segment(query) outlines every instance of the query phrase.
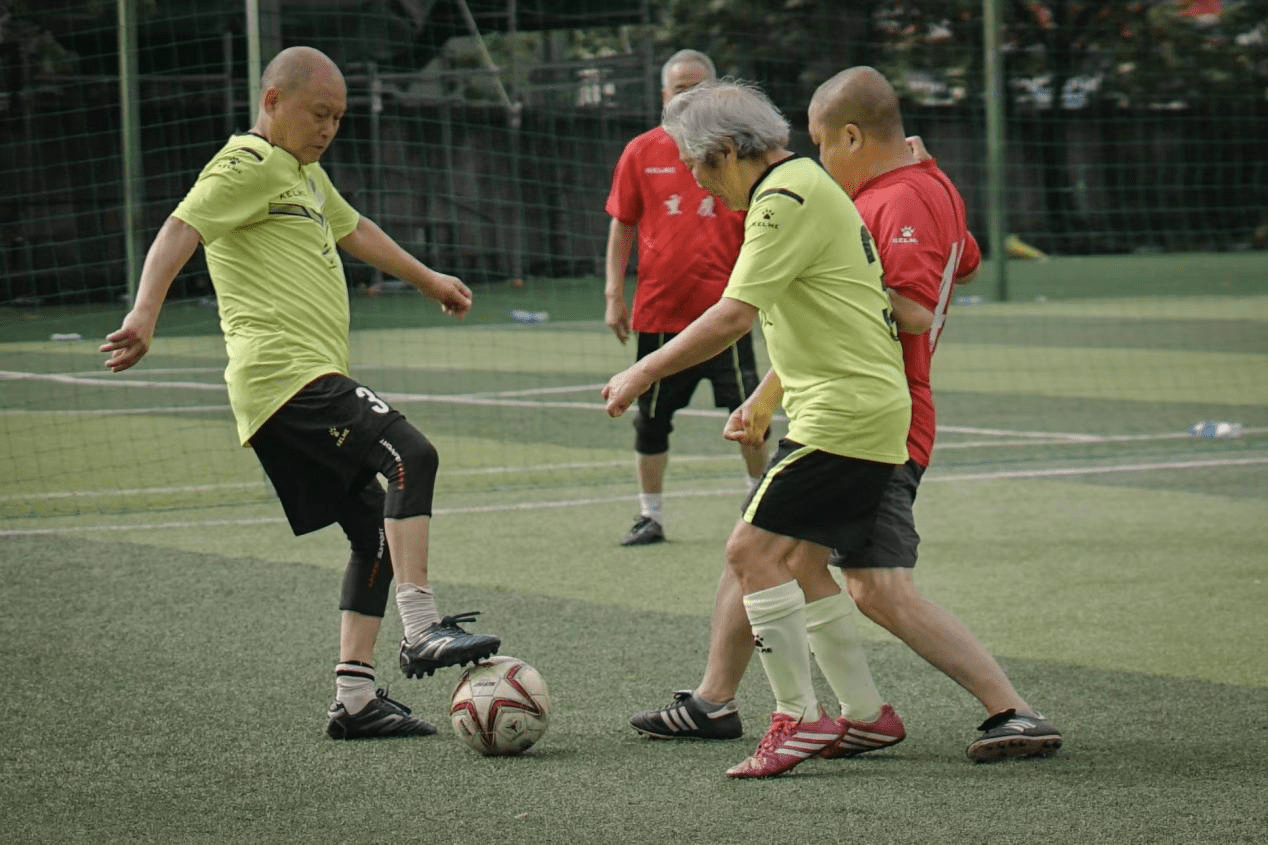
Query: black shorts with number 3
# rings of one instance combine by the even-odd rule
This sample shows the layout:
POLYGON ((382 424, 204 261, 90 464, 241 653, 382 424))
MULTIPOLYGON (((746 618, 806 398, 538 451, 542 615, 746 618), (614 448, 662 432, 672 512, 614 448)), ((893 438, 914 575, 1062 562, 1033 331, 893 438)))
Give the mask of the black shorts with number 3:
POLYGON ((367 452, 387 427, 403 417, 368 388, 345 376, 334 374, 323 376, 307 384, 262 425, 249 441, 278 496, 294 533, 298 535, 314 531, 336 522, 350 503, 350 497, 359 497, 362 488, 375 480, 376 469, 366 463, 367 452))
POLYGON ((777 534, 810 541, 837 550, 859 548, 870 535, 882 496, 894 470, 894 465, 841 456, 810 447, 785 438, 781 440, 761 481, 750 495, 742 510, 742 518, 754 526, 777 534))

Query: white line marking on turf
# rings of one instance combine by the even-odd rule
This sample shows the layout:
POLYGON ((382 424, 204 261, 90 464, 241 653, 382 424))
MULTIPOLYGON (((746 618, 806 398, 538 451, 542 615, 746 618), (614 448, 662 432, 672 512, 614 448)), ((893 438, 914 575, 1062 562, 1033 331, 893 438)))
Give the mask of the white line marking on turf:
POLYGON ((990 435, 1009 437, 1038 438, 1057 438, 1069 440, 1084 441, 1098 436, 1074 433, 1035 432, 961 426, 943 426, 938 428, 939 432, 990 435))
MULTIPOLYGON (((595 383, 503 391, 491 391, 461 394, 397 393, 380 391, 378 395, 391 402, 431 402, 456 405, 567 410, 604 411, 603 403, 583 401, 562 402, 535 402, 513 398, 598 391, 606 385, 595 383)), ((1192 436, 1187 431, 1159 434, 1109 435, 1063 432, 1044 432, 965 426, 941 426, 939 432, 951 434, 974 434, 1015 439, 1011 442, 991 440, 939 443, 938 449, 960 449, 1000 446, 1082 444, 1180 439, 1192 436)), ((205 391, 225 391, 224 383, 152 381, 99 377, 110 373, 54 374, 0 370, 0 380, 52 381, 57 383, 109 387, 171 388, 205 391)), ((148 410, 159 413, 204 411, 213 406, 146 409, 134 408, 96 411, 66 410, 0 409, 0 415, 22 414, 78 415, 83 414, 115 415, 144 413, 148 410)), ((724 409, 684 408, 676 413, 686 416, 708 418, 726 418, 730 413, 724 409)), ((171 368, 136 371, 139 374, 222 372, 215 368, 171 368)), ((1243 436, 1268 432, 1268 428, 1244 428, 1243 436)), ((786 416, 776 415, 774 421, 785 422, 786 416)))
POLYGON ((0 409, 0 416, 38 416, 45 415, 57 417, 62 416, 112 416, 153 414, 160 415, 181 413, 229 412, 231 407, 227 404, 211 405, 167 406, 136 408, 125 408, 102 410, 74 409, 44 410, 22 409, 0 409))
POLYGON ((1215 459, 1153 463, 1145 464, 1123 464, 1096 466, 984 472, 980 473, 956 473, 932 476, 929 480, 949 481, 1001 480, 1023 478, 1047 478, 1088 475, 1139 472, 1158 470, 1176 470, 1221 467, 1247 466, 1268 464, 1268 457, 1257 458, 1215 459))
MULTIPOLYGON (((159 494, 194 493, 249 489, 255 488, 267 489, 268 482, 262 481, 123 489, 108 489, 46 492, 38 495, 26 494, 0 494, 0 502, 20 500, 48 500, 68 498, 159 494)), ((449 477, 472 477, 477 476, 560 471, 560 470, 599 469, 628 466, 630 462, 625 458, 603 461, 559 463, 518 467, 506 466, 453 469, 444 474, 449 477)), ((731 455, 681 455, 674 458, 675 463, 731 462, 735 458, 731 455)))
POLYGON ((224 381, 213 382, 162 382, 133 379, 113 379, 107 382, 97 378, 91 378, 62 374, 46 374, 0 370, 0 380, 23 381, 44 381, 65 384, 118 387, 171 388, 226 392, 224 381))
MULTIPOLYGON (((1065 477, 1087 475, 1261 465, 1268 464, 1268 456, 1251 458, 1202 460, 1026 470, 939 474, 926 476, 923 483, 930 483, 1065 477)), ((71 534, 135 530, 160 530, 239 525, 280 524, 286 521, 280 517, 257 517, 235 519, 139 524, 123 524, 35 529, 18 529, 0 530, 0 537, 71 534)), ((597 497, 539 502, 514 502, 506 504, 437 509, 435 515, 451 515, 570 508, 629 501, 629 494, 616 496, 597 497)), ((668 498, 688 498, 722 496, 743 496, 742 490, 733 488, 670 492, 664 495, 668 498)))
MULTIPOLYGON (((147 367, 143 369, 137 369, 132 372, 137 375, 161 375, 195 373, 214 373, 221 376, 224 372, 225 366, 218 367, 155 368, 147 367)), ((99 377, 112 378, 115 374, 103 368, 102 370, 82 371, 63 374, 78 377, 99 377)))
POLYGON ((525 396, 572 393, 588 392, 592 391, 596 393, 606 386, 606 382, 586 385, 575 385, 507 391, 501 391, 485 394, 468 394, 472 395, 488 395, 498 397, 525 396))

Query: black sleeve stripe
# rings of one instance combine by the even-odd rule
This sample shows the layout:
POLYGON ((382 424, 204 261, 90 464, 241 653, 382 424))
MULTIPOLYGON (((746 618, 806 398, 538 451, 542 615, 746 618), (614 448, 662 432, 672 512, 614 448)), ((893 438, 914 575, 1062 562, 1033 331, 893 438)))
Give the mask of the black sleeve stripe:
POLYGON ((257 160, 262 162, 264 158, 260 153, 248 147, 244 147, 240 148, 235 148, 234 152, 244 152, 254 156, 257 160))
POLYGON ((778 194, 787 196, 794 200, 799 204, 804 204, 804 199, 799 195, 789 190, 782 188, 774 188, 764 191, 756 197, 755 201, 759 201, 765 197, 774 194, 778 194))

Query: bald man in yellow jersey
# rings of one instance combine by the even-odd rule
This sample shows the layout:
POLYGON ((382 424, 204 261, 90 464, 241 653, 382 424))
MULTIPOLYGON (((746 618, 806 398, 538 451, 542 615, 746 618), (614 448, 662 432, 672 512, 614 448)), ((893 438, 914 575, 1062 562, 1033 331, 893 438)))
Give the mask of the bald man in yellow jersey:
POLYGON ((377 687, 373 652, 395 573, 396 600, 405 631, 399 661, 406 677, 430 675, 438 668, 475 661, 496 652, 501 640, 461 629, 475 613, 440 616, 428 579, 429 528, 437 463, 437 452, 427 438, 372 390, 349 376, 349 302, 339 249, 411 284, 453 317, 463 318, 471 306, 471 292, 459 278, 434 271, 413 257, 342 198, 318 162, 335 137, 347 107, 346 85, 337 66, 319 50, 296 46, 280 52, 264 70, 257 121, 250 132, 234 135, 208 164, 160 230, 146 256, 133 308, 100 350, 111 354, 105 366, 117 373, 136 364, 149 351, 162 303, 177 273, 202 244, 216 295, 228 358, 225 378, 241 444, 253 448, 278 495, 297 536, 338 522, 352 546, 341 593, 340 657, 336 669, 336 695, 327 715, 327 734, 335 740, 435 734, 435 728, 377 687))

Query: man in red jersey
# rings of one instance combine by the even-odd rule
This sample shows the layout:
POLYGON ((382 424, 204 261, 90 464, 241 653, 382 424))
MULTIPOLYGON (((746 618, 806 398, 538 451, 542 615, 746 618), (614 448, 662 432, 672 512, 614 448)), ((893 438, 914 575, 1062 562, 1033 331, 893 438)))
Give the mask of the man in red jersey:
MULTIPOLYGON (((942 331, 953 286, 973 279, 981 260, 978 245, 967 227, 963 201, 957 189, 917 142, 905 138, 896 94, 884 77, 872 68, 854 67, 838 74, 819 87, 809 107, 809 127, 825 170, 849 193, 878 246, 900 339, 913 408, 907 446, 911 459, 894 473, 869 540, 861 549, 835 551, 831 562, 844 569, 848 589, 861 611, 977 697, 989 714, 966 753, 974 761, 1049 754, 1061 747, 1061 734, 1017 693, 996 661, 960 620, 918 592, 912 579, 919 539, 912 510, 919 482, 930 460, 935 434, 935 414, 929 378, 931 360, 942 331)), ((715 602, 708 666, 698 689, 678 691, 672 704, 633 715, 631 725, 652 737, 733 738, 742 734, 733 699, 754 647, 735 577, 724 571, 715 602)), ((846 757, 896 744, 906 736, 903 724, 887 705, 877 714, 843 714, 848 731, 824 757, 846 757)), ((766 428, 780 400, 780 385, 768 378, 730 418, 723 436, 750 443, 766 428)))
MULTIPOLYGON (((674 140, 659 126, 630 140, 618 161, 605 208, 611 219, 606 255, 606 324, 623 344, 632 331, 637 334, 637 358, 642 359, 668 341, 721 298, 742 242, 744 213, 733 211, 699 186, 680 160, 674 140), (638 235, 638 267, 632 319, 625 298, 625 275, 631 246, 638 235)), ((715 405, 733 411, 758 384, 751 335, 747 335, 713 359, 656 383, 640 398, 633 422, 640 511, 631 530, 622 538, 621 545, 641 545, 664 541, 662 494, 673 414, 688 404, 701 379, 712 383, 715 405)), ((679 50, 662 66, 662 102, 716 75, 712 60, 696 50, 679 50)), ((765 441, 740 444, 751 485, 762 475, 766 461, 765 441)))

